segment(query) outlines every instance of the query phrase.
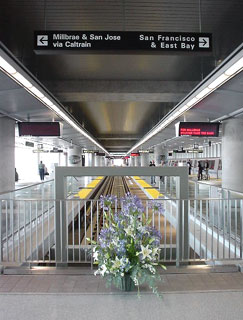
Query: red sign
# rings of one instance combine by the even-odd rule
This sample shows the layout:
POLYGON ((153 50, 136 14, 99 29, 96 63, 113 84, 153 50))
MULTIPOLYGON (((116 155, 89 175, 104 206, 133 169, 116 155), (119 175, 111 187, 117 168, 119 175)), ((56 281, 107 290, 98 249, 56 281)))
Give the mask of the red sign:
POLYGON ((215 123, 197 122, 180 122, 179 127, 179 136, 202 136, 213 137, 217 137, 219 133, 219 123, 215 123))
POLYGON ((141 155, 138 153, 131 153, 131 156, 136 157, 141 155))

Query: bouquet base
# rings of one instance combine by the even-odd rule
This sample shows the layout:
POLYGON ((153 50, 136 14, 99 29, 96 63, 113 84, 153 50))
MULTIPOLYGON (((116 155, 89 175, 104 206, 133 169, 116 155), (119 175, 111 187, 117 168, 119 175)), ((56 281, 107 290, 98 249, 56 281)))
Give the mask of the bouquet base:
POLYGON ((129 274, 125 274, 124 277, 121 278, 121 283, 120 288, 123 292, 124 291, 128 292, 134 290, 135 286, 135 285, 129 274))

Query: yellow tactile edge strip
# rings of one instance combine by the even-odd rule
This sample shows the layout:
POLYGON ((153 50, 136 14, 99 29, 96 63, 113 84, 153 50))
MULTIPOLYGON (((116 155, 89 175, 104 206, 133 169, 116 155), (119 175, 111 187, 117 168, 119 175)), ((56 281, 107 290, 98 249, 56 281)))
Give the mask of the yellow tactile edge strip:
POLYGON ((132 177, 136 182, 139 187, 150 197, 153 199, 157 199, 159 197, 163 197, 164 195, 158 191, 158 190, 154 188, 148 183, 144 180, 137 176, 133 176, 135 177, 132 177), (147 188, 146 190, 144 189, 147 188))
POLYGON ((83 199, 87 198, 87 197, 100 182, 104 177, 102 176, 100 176, 98 177, 89 183, 86 187, 81 190, 76 194, 75 193, 75 197, 80 197, 78 198, 83 199))

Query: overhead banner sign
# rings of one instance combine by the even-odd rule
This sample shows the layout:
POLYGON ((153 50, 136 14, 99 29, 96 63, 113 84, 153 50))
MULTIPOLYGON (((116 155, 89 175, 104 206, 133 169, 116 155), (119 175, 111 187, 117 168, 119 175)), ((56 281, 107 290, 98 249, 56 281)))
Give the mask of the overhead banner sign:
POLYGON ((196 33, 174 32, 131 32, 109 31, 36 31, 34 34, 34 49, 37 53, 48 54, 77 53, 96 53, 100 52, 109 53, 122 53, 127 54, 128 52, 137 54, 146 52, 151 54, 167 52, 184 53, 191 53, 195 52, 206 53, 212 51, 212 34, 208 33, 196 33))
POLYGON ((83 153, 95 153, 93 154, 100 152, 97 150, 91 150, 83 149, 83 153))
POLYGON ((148 150, 139 150, 140 155, 142 153, 150 153, 150 151, 148 150))
POLYGON ((184 150, 173 150, 174 153, 186 153, 186 151, 184 150))
POLYGON ((32 147, 34 147, 34 143, 32 142, 26 141, 25 144, 25 146, 32 147))

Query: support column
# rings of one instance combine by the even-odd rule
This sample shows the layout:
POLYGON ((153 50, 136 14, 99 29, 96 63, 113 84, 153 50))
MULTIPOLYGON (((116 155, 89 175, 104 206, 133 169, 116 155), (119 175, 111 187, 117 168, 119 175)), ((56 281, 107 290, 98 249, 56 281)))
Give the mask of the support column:
POLYGON ((155 166, 159 166, 161 163, 161 159, 162 149, 161 145, 158 145, 154 147, 154 156, 155 166))
POLYGON ((68 153, 66 152, 64 153, 65 159, 65 166, 68 166, 68 153))
POLYGON ((135 167, 139 167, 140 165, 140 157, 138 156, 133 158, 135 158, 135 167))
POLYGON ((68 166, 73 166, 78 167, 82 166, 81 157, 81 148, 76 146, 70 146, 68 149, 68 166))
POLYGON ((243 119, 231 119, 223 122, 222 141, 222 187, 236 191, 243 192, 243 168, 242 164, 243 154, 243 119))
POLYGON ((166 148, 162 148, 161 159, 163 162, 163 163, 167 163, 168 155, 168 150, 166 148))
POLYGON ((95 167, 100 167, 101 165, 101 157, 97 155, 95 155, 94 160, 95 163, 95 167))
POLYGON ((15 121, 11 119, 3 117, 4 118, 0 118, 0 174, 0 192, 10 191, 15 189, 15 121))
POLYGON ((102 156, 100 158, 100 166, 104 167, 105 165, 105 158, 106 157, 102 156))
POLYGON ((145 167, 149 166, 149 153, 141 153, 141 167, 145 167))
POLYGON ((133 166, 131 167, 135 166, 135 157, 131 156, 131 159, 130 166, 133 166))
POLYGON ((94 153, 85 153, 85 166, 87 167, 94 166, 94 155, 95 157, 94 153))
POLYGON ((127 159, 128 161, 128 165, 130 168, 131 164, 131 157, 127 159))
POLYGON ((221 157, 222 153, 222 143, 219 143, 218 148, 218 157, 221 157))

